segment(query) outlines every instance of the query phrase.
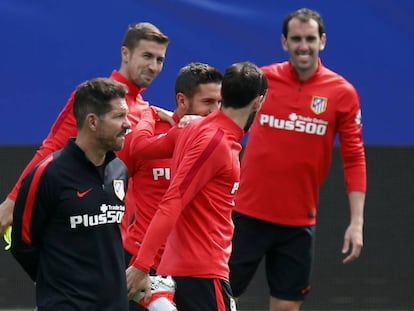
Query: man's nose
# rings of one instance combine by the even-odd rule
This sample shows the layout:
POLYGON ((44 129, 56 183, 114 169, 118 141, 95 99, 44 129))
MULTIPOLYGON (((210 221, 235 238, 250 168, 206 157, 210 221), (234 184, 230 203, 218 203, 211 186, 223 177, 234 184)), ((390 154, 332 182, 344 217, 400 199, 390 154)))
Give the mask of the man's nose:
POLYGON ((132 125, 130 121, 127 119, 125 119, 123 126, 125 129, 130 129, 132 125))
POLYGON ((301 41, 300 39, 299 45, 299 49, 303 50, 307 50, 309 46, 308 43, 304 37, 301 41))
POLYGON ((153 59, 151 59, 149 64, 149 68, 153 71, 159 71, 160 66, 161 66, 155 58, 153 59))

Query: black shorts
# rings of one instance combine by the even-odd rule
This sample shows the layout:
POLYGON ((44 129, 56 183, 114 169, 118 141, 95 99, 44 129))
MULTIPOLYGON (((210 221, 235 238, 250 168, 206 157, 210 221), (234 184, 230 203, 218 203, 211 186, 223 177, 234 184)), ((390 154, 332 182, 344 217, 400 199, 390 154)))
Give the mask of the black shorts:
POLYGON ((186 277, 172 277, 176 283, 176 291, 174 300, 179 311, 195 311, 193 310, 202 311, 235 311, 236 309, 229 283, 226 281, 219 279, 196 278, 186 277))
POLYGON ((267 222, 234 212, 233 217, 235 228, 233 239, 233 249, 229 264, 230 268, 230 284, 235 297, 240 297, 249 285, 263 257, 265 258, 266 277, 270 290, 270 295, 276 298, 293 301, 302 301, 310 289, 310 278, 314 249, 315 226, 305 226, 301 227, 280 225, 267 222))

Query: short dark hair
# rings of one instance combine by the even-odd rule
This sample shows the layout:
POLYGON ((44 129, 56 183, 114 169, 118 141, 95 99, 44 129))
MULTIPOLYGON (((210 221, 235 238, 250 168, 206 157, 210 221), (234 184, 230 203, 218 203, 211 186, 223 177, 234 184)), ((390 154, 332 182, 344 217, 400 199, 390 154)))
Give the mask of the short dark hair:
POLYGON ((130 24, 125 34, 123 40, 122 45, 133 51, 137 46, 140 40, 146 40, 156 42, 162 44, 168 45, 170 39, 164 34, 154 25, 148 22, 139 22, 141 23, 130 24))
POLYGON ((89 113, 93 113, 100 117, 106 113, 111 111, 112 107, 110 102, 114 99, 121 98, 125 98, 128 90, 125 85, 117 81, 106 78, 95 78, 84 82, 77 86, 75 93, 73 107, 73 111, 77 124, 77 128, 80 129, 83 125, 86 117, 89 113))
POLYGON ((289 22, 294 18, 298 19, 302 22, 307 22, 312 19, 316 21, 318 25, 318 31, 320 38, 325 33, 325 29, 323 20, 320 14, 316 11, 307 8, 304 8, 297 10, 289 14, 284 20, 282 28, 282 32, 285 38, 287 38, 288 34, 288 30, 289 22))
POLYGON ((191 99, 197 91, 197 89, 200 84, 213 83, 221 84, 223 78, 223 74, 217 69, 207 64, 206 63, 195 63, 191 63, 181 68, 176 78, 175 83, 175 94, 182 93, 191 99))
POLYGON ((223 77, 221 93, 222 93, 222 107, 231 107, 237 109, 247 107, 252 100, 258 96, 265 95, 267 90, 267 80, 261 69, 254 64, 246 61, 233 64, 227 68, 223 77))

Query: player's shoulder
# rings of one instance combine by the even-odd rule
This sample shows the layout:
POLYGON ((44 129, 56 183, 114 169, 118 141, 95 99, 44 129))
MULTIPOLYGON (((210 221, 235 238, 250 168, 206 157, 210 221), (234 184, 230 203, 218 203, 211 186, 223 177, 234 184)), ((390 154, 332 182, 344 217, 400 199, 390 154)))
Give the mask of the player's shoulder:
POLYGON ((185 130, 188 134, 188 136, 196 138, 197 141, 207 143, 216 136, 218 131, 222 131, 223 130, 219 127, 217 125, 214 121, 214 119, 209 121, 206 116, 205 118, 202 118, 191 121, 185 128, 185 130))
POLYGON ((60 178, 57 178, 59 169, 59 165, 57 165, 57 161, 54 153, 47 156, 36 164, 25 177, 24 180, 29 180, 33 183, 34 181, 36 184, 45 182, 52 184, 56 184, 56 181, 60 178))
POLYGON ((324 66, 321 68, 321 72, 323 79, 328 82, 327 83, 333 84, 336 86, 335 87, 354 92, 356 91, 354 85, 342 75, 339 73, 331 69, 324 66))
POLYGON ((120 170, 125 171, 123 172, 128 171, 128 169, 124 161, 119 158, 118 156, 114 156, 114 157, 110 162, 113 166, 120 170))
POLYGON ((261 67, 260 67, 264 74, 267 75, 272 75, 279 74, 284 71, 289 69, 289 62, 287 61, 283 62, 272 63, 261 67))
POLYGON ((65 156, 64 148, 54 152, 50 154, 41 161, 36 165, 36 169, 44 171, 45 176, 46 175, 53 175, 57 173, 57 171, 59 171, 61 166, 63 166, 72 165, 73 161, 68 162, 70 161, 65 156))

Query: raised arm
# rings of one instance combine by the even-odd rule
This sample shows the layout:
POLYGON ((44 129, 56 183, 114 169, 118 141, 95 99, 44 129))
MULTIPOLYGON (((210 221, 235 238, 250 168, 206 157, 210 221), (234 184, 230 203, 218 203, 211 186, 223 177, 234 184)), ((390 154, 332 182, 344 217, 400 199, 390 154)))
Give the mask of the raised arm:
MULTIPOLYGON (((168 158, 172 157, 173 152, 176 140, 180 131, 179 126, 174 126, 167 132, 156 135, 155 130, 156 122, 162 121, 161 117, 165 114, 165 110, 160 110, 152 106, 151 108, 144 110, 142 114, 142 118, 129 135, 132 135, 131 140, 130 153, 131 159, 139 160, 143 160, 164 158, 168 158)), ((175 118, 177 122, 179 118, 175 118)))

